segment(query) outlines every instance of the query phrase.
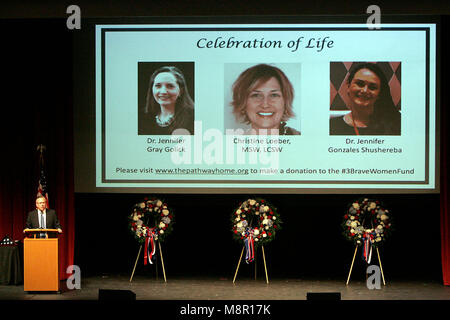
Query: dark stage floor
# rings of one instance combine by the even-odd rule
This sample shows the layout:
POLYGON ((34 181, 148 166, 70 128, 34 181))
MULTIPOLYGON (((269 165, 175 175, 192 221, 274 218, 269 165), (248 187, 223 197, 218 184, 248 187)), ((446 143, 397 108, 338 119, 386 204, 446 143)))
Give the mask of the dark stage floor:
POLYGON ((384 287, 381 283, 381 289, 369 290, 364 281, 350 281, 349 285, 345 286, 345 279, 334 280, 326 279, 269 279, 270 283, 266 284, 265 279, 237 279, 234 285, 231 279, 207 278, 168 278, 166 284, 161 277, 158 281, 153 277, 135 276, 130 284, 128 275, 110 275, 83 278, 80 290, 68 290, 63 281, 61 293, 28 293, 23 291, 23 286, 0 286, 0 300, 98 300, 99 289, 112 290, 130 290, 136 294, 136 300, 306 300, 308 292, 340 292, 342 300, 450 300, 450 288, 436 282, 427 282, 415 280, 409 281, 389 281, 384 287))
POLYGON ((61 293, 25 293, 22 286, 0 286, 0 309, 5 310, 13 310, 15 315, 28 316, 42 310, 52 310, 52 314, 83 318, 89 318, 114 319, 127 314, 132 317, 175 319, 302 319, 306 315, 314 315, 313 319, 330 318, 347 313, 357 315, 398 315, 403 318, 428 316, 448 312, 450 305, 450 288, 437 282, 417 281, 391 281, 380 289, 368 290, 365 281, 359 280, 351 281, 347 287, 344 279, 271 279, 268 285, 263 278, 257 280, 246 278, 237 279, 234 285, 231 278, 168 278, 167 284, 160 278, 138 275, 129 283, 129 275, 102 275, 83 278, 80 290, 68 290, 63 282, 61 293), (315 293, 320 301, 307 299, 308 293, 315 293), (99 299, 100 293, 107 293, 109 299, 99 299), (128 298, 135 293, 135 300, 128 298))

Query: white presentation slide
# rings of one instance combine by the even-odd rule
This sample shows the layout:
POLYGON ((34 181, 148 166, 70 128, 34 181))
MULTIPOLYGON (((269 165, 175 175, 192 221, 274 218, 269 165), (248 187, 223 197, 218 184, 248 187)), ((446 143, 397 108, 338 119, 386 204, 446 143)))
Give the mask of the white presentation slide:
POLYGON ((293 192, 347 190, 432 190, 436 188, 436 24, 389 24, 372 31, 364 24, 284 24, 212 25, 208 24, 172 25, 115 25, 96 25, 95 45, 96 53, 96 188, 146 188, 169 192, 173 189, 195 192, 202 190, 273 192, 293 192))

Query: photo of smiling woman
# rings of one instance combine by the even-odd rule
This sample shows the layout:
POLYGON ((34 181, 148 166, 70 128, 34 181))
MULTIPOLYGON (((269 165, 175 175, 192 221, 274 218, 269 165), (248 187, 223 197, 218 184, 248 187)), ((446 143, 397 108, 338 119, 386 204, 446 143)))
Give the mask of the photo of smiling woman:
POLYGON ((149 79, 146 95, 145 106, 139 115, 138 134, 143 135, 169 135, 173 134, 180 135, 194 135, 194 103, 189 93, 189 90, 183 72, 175 66, 161 66, 154 71, 149 79))
POLYGON ((293 86, 285 74, 280 68, 267 64, 259 64, 248 68, 242 72, 234 82, 232 86, 232 100, 230 104, 234 115, 237 122, 248 124, 250 127, 244 134, 251 134, 262 135, 266 134, 275 135, 300 135, 299 131, 286 125, 287 120, 295 117, 293 109, 294 90, 293 86))
MULTIPOLYGON (((400 135, 401 131, 401 119, 399 110, 394 104, 389 84, 385 74, 377 64, 373 63, 354 63, 349 71, 347 79, 342 85, 342 95, 347 95, 346 100, 346 107, 351 111, 342 116, 330 118, 330 135, 400 135)), ((390 65, 386 64, 391 72, 392 80, 396 80, 396 74, 390 69, 390 65)), ((398 81, 398 91, 400 85, 398 81)))

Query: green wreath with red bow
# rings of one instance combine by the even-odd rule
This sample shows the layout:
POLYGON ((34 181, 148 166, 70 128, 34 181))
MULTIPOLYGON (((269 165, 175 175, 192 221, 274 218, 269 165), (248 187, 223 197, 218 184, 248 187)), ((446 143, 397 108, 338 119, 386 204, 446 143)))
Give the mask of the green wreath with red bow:
POLYGON ((147 260, 151 265, 156 249, 155 242, 158 241, 163 242, 173 229, 174 218, 173 213, 164 202, 159 199, 146 197, 144 200, 134 205, 131 213, 129 217, 129 227, 133 235, 138 242, 145 246, 144 253, 144 264, 147 264, 147 260))
POLYGON ((358 246, 369 243, 373 246, 376 247, 384 243, 391 234, 392 230, 392 220, 390 212, 377 200, 373 200, 364 198, 353 202, 349 205, 342 224, 344 237, 358 246))
POLYGON ((244 242, 244 245, 246 249, 246 263, 254 261, 254 248, 263 245, 270 243, 275 237, 277 232, 281 229, 282 222, 280 216, 275 207, 273 206, 263 199, 258 198, 256 199, 249 199, 241 203, 237 209, 233 213, 231 218, 232 222, 232 226, 233 236, 235 240, 244 242))
POLYGON ((159 199, 146 197, 144 200, 134 205, 130 216, 129 217, 129 223, 130 229, 135 238, 139 243, 143 243, 149 231, 153 232, 156 240, 163 242, 170 233, 172 232, 174 220, 173 212, 169 209, 166 203, 159 199))

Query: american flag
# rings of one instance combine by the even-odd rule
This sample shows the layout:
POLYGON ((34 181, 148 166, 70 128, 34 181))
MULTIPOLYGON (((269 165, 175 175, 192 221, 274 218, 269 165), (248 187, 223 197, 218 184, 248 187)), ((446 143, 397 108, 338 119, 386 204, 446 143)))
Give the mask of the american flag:
POLYGON ((48 198, 47 185, 45 176, 43 166, 41 166, 39 181, 37 191, 37 197, 45 196, 47 203, 45 208, 49 208, 49 202, 48 198))

